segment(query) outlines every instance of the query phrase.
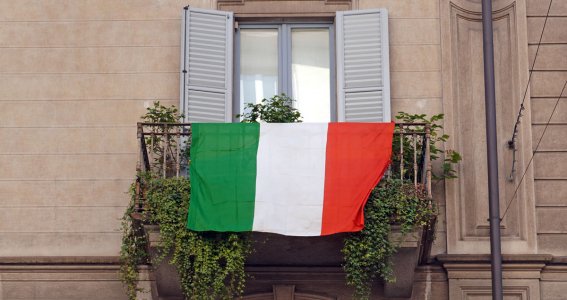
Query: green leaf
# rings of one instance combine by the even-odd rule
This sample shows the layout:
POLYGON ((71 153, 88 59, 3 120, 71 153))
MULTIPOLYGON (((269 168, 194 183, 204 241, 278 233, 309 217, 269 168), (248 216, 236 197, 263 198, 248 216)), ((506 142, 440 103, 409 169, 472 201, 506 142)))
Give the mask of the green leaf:
MULTIPOLYGON (((158 247, 158 255, 153 262, 155 264, 170 256, 168 263, 174 265, 180 277, 181 286, 186 299, 232 299, 239 296, 243 293, 246 276, 244 269, 246 258, 251 250, 248 234, 231 233, 194 232, 186 229, 185 225, 188 211, 190 194, 190 181, 186 178, 155 178, 150 174, 145 174, 146 208, 145 215, 149 223, 159 225, 161 241, 158 247)), ((128 299, 135 299, 135 278, 137 279, 137 265, 142 258, 147 259, 146 244, 133 244, 127 239, 130 235, 131 227, 126 224, 124 228, 124 240, 123 244, 124 256, 121 272, 124 284, 128 286, 128 299)), ((133 201, 129 207, 133 208, 133 201)), ((143 237, 140 241, 146 241, 143 237)))
POLYGON ((409 234, 417 227, 428 222, 436 213, 435 209, 427 199, 422 187, 415 188, 413 184, 399 180, 383 180, 372 192, 364 209, 365 221, 365 227, 361 232, 353 233, 345 239, 342 251, 345 259, 343 267, 346 273, 347 284, 355 288, 354 299, 369 299, 373 280, 379 277, 386 281, 395 281, 392 270, 391 259, 402 241, 394 241, 390 239, 392 221, 399 224, 402 230, 402 236, 409 234))
POLYGON ((244 113, 237 115, 237 118, 242 118, 242 123, 255 123, 261 121, 269 123, 288 123, 301 122, 301 115, 297 109, 293 107, 294 100, 284 94, 279 95, 275 95, 269 99, 262 99, 261 102, 256 104, 252 103, 247 103, 244 108, 244 113))

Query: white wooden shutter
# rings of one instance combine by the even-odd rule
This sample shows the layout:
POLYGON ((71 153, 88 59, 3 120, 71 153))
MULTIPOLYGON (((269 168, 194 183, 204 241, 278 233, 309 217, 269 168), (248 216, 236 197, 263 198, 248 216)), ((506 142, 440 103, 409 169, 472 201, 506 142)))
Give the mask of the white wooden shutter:
POLYGON ((180 103, 184 116, 184 122, 232 122, 232 68, 233 46, 233 16, 232 12, 198 9, 186 7, 183 12, 182 29, 182 35, 181 98, 180 103))
POLYGON ((390 91, 389 68, 388 19, 387 9, 376 9, 372 10, 365 10, 337 12, 336 18, 337 76, 338 120, 350 122, 390 122, 390 91))

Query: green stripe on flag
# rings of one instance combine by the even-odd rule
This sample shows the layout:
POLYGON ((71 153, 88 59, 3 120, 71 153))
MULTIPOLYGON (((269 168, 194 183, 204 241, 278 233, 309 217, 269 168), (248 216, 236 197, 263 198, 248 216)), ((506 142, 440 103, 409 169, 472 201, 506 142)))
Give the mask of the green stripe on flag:
POLYGON ((214 123, 192 124, 192 139, 190 153, 190 167, 191 195, 187 227, 193 230, 202 231, 206 230, 223 231, 251 231, 253 223, 256 180, 256 159, 259 141, 259 123, 236 123, 232 124, 214 123))

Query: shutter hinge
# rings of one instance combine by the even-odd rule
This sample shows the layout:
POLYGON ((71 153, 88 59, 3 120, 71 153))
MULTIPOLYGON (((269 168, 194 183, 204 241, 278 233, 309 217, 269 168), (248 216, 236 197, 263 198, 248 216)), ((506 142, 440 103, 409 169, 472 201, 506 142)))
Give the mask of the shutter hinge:
POLYGON ((238 30, 239 26, 239 25, 238 21, 235 21, 234 24, 234 29, 237 30, 238 30))
POLYGON ((188 10, 189 9, 189 5, 188 5, 184 7, 184 10, 188 10))
POLYGON ((187 72, 187 70, 183 70, 182 73, 186 74, 187 72))

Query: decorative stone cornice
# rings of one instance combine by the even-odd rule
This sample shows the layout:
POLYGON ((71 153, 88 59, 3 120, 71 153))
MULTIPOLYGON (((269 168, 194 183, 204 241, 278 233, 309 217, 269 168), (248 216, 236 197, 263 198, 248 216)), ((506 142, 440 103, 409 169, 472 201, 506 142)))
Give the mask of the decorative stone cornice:
MULTIPOLYGON (((488 254, 482 255, 468 255, 463 254, 459 255, 438 255, 436 260, 440 262, 447 272, 449 279, 491 279, 491 273, 490 257, 488 254)), ((503 279, 540 279, 543 268, 552 261, 553 256, 541 254, 527 255, 522 254, 518 255, 503 255, 503 279)))
POLYGON ((273 17, 318 17, 333 16, 338 11, 349 10, 355 8, 353 3, 357 0, 305 0, 301 1, 293 0, 217 0, 217 10, 233 11, 237 17, 256 17, 260 18, 273 17))
MULTIPOLYGON (((452 263, 490 263, 490 254, 441 254, 436 256, 436 260, 443 264, 452 263)), ((545 254, 503 254, 503 263, 543 263, 545 264, 551 262, 553 259, 553 255, 545 254)))
POLYGON ((49 256, 32 256, 28 257, 0 257, 0 266, 15 265, 118 265, 120 261, 118 256, 49 256))

